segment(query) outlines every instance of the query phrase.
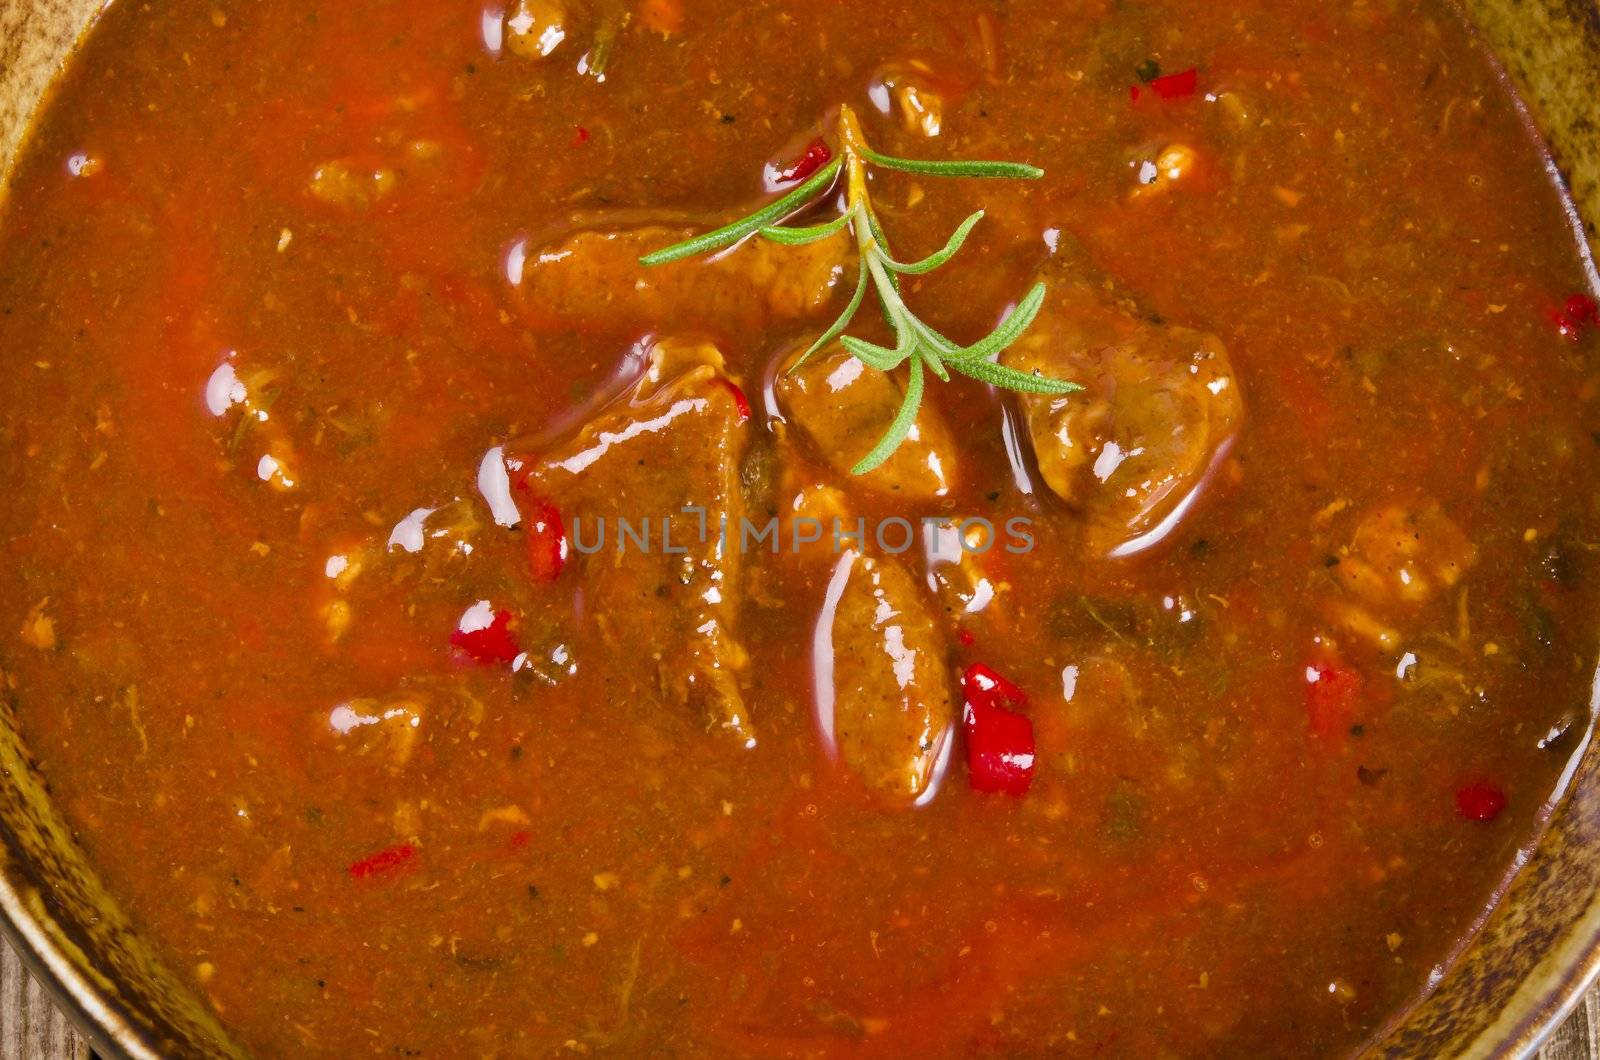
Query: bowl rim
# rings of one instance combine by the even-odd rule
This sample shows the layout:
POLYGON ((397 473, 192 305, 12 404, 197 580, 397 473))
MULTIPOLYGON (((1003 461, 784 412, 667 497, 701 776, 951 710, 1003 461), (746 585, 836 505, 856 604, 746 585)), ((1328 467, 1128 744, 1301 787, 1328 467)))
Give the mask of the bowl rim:
POLYGON ((68 1017, 74 1028, 87 1039, 95 1053, 106 1060, 162 1060, 162 1055, 141 1027, 109 993, 96 984, 69 955, 63 942, 62 927, 49 912, 28 899, 43 894, 31 880, 16 878, 26 874, 14 850, 10 831, 0 827, 0 840, 7 849, 0 849, 0 939, 15 952, 23 968, 45 991, 52 1003, 68 1017))

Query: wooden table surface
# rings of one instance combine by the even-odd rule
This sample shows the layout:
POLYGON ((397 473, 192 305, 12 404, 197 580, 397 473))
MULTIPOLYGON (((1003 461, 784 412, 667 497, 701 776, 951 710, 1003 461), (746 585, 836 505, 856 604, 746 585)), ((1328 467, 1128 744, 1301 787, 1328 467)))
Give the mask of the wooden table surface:
MULTIPOLYGON (((94 1055, 63 1015, 54 1007, 45 993, 27 974, 8 945, 0 941, 0 1060, 89 1060, 94 1055)), ((1600 1060, 1600 988, 1596 989, 1573 1016, 1554 1036, 1542 1051, 1540 1060, 1600 1060)))

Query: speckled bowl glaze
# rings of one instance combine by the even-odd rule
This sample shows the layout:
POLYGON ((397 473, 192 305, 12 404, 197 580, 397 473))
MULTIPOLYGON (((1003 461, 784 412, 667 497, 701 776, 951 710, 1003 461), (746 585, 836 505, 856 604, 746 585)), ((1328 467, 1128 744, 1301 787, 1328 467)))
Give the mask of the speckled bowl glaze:
MULTIPOLYGON (((13 701, 24 691, 0 673, 0 928, 107 1057, 244 1056, 208 1008, 193 997, 144 944, 83 860, 16 731, 13 701)), ((1600 970, 1600 749, 1590 729, 1580 758, 1565 778, 1564 797, 1547 808, 1548 827, 1474 940, 1426 999, 1395 1021, 1371 1048, 1370 1055, 1400 1058, 1526 1056, 1570 1012, 1600 970)), ((1600 0, 1456 0, 1519 90, 1553 150, 1552 167, 1571 190, 1578 224, 1592 249, 1600 243, 1600 0)), ((33 113, 48 96, 51 82, 107 0, 0 0, 0 174, 7 173, 33 113)))

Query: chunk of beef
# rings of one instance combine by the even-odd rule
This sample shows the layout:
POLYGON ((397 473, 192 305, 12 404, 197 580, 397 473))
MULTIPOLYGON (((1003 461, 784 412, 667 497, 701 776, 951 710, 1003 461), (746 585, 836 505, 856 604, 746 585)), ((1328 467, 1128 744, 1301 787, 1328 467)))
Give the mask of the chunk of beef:
POLYGON ((523 497, 558 506, 575 547, 569 562, 576 566, 587 616, 615 659, 636 659, 649 673, 636 675, 636 695, 700 707, 713 724, 750 746, 755 736, 738 683, 748 657, 737 635, 740 564, 736 535, 744 510, 738 473, 747 438, 742 400, 724 372, 721 353, 708 343, 663 339, 649 349, 649 368, 631 394, 600 413, 569 442, 521 462, 523 497), (622 540, 624 522, 635 536, 622 540), (720 526, 730 529, 725 545, 720 526))
POLYGON ((879 70, 868 89, 869 99, 884 116, 897 117, 903 129, 908 133, 929 138, 939 137, 943 127, 949 86, 940 87, 931 67, 920 59, 888 64, 879 70))
POLYGON ((371 606, 388 606, 387 593, 398 584, 415 585, 418 579, 428 586, 448 586, 453 594, 477 580, 467 562, 484 538, 484 528, 473 505, 457 497, 435 508, 417 507, 398 521, 387 533, 343 539, 331 548, 313 601, 324 622, 328 646, 341 642, 349 631, 358 610, 371 606))
POLYGON ((614 230, 587 228, 524 255, 519 278, 513 271, 514 288, 528 323, 540 331, 573 329, 630 336, 647 330, 666 334, 692 327, 717 327, 740 333, 759 329, 774 320, 809 318, 825 309, 844 275, 848 244, 844 234, 803 247, 784 247, 756 238, 716 255, 650 267, 641 266, 638 258, 696 235, 694 228, 662 224, 614 230))
POLYGON ((504 48, 513 55, 521 59, 541 60, 549 57, 563 42, 573 30, 573 20, 567 4, 559 0, 515 0, 507 6, 502 22, 504 48))
POLYGON ((352 699, 335 707, 327 718, 327 725, 339 739, 339 746, 361 756, 369 756, 393 770, 401 770, 410 762, 418 741, 423 718, 427 712, 422 695, 401 693, 382 699, 364 698, 352 699))
POLYGON ((1441 593, 1457 585, 1477 560, 1477 548, 1436 501, 1428 500, 1412 505, 1388 504, 1368 512, 1361 520, 1348 547, 1333 549, 1331 574, 1349 598, 1329 601, 1326 608, 1333 620, 1345 630, 1384 649, 1395 650, 1401 646, 1401 631, 1395 624, 1441 593))
POLYGON ((1477 549, 1435 500, 1413 506, 1390 504, 1370 512, 1358 526, 1351 544, 1333 571, 1336 579, 1350 591, 1376 605, 1425 603, 1437 590, 1453 587, 1476 561, 1477 549))
POLYGON ((780 373, 777 385, 778 400, 785 416, 810 442, 815 455, 843 477, 842 481, 878 492, 919 500, 943 497, 952 489, 957 462, 955 441, 931 394, 926 397, 907 439, 884 464, 863 476, 849 477, 849 470, 885 431, 902 402, 905 393, 898 377, 871 369, 839 347, 817 353, 797 371, 780 373))
POLYGON ((355 212, 365 212, 392 194, 400 180, 394 169, 384 166, 364 165, 355 160, 340 158, 324 162, 314 169, 307 186, 312 196, 327 204, 355 212))
POLYGON ((1212 335, 1142 317, 1126 302, 1089 283, 1053 281, 1044 308, 1028 332, 1001 357, 1006 366, 1079 382, 1086 389, 1067 396, 1027 395, 1020 400, 1040 471, 1047 485, 1085 519, 1089 546, 1099 556, 1130 556, 1160 542, 1186 513, 1231 446, 1244 419, 1241 392, 1222 342, 1212 335))
POLYGON ((294 418, 269 414, 276 393, 283 383, 281 371, 270 366, 240 364, 231 351, 208 378, 204 398, 208 411, 228 426, 218 439, 224 458, 230 462, 236 461, 255 479, 278 491, 293 491, 301 481, 296 443, 288 428, 294 418))
POLYGON ((459 682, 445 679, 406 679, 379 695, 351 698, 316 716, 316 726, 330 737, 340 752, 399 773, 415 761, 418 748, 428 743, 431 733, 448 732, 452 726, 474 727, 483 723, 484 704, 459 682))
POLYGON ((846 551, 835 571, 828 595, 833 607, 831 626, 817 634, 826 637, 828 650, 817 654, 832 661, 817 674, 820 722, 843 763, 875 794, 893 803, 910 804, 931 796, 949 751, 954 713, 945 643, 933 608, 911 574, 893 559, 870 556, 846 551))
POLYGON ((923 553, 927 564, 929 585, 946 611, 953 614, 970 616, 988 612, 992 618, 1002 616, 1008 612, 992 610, 1000 598, 1010 590, 1010 584, 991 572, 997 551, 1002 549, 997 532, 976 523, 966 523, 957 517, 923 523, 923 553))

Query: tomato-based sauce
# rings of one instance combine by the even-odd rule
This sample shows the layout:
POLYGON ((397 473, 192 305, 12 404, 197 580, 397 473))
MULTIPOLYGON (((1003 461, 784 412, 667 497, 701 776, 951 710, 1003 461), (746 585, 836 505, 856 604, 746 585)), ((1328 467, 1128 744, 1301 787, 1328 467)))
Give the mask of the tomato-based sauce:
MULTIPOLYGON (((1589 725, 1600 570, 1600 311, 1541 146, 1490 59, 1445 4, 732 0, 167 3, 118 0, 74 59, 15 168, 0 220, 1 668, 27 743, 87 855, 134 921, 247 1049, 261 1056, 743 1056, 1328 1055, 1356 1050, 1438 979, 1534 836, 1589 725), (855 475, 910 386, 909 365, 882 372, 834 341, 802 361, 857 287, 855 230, 792 247, 757 236, 715 253, 648 268, 637 259, 747 214, 841 162, 843 114, 886 156, 1036 165, 1041 179, 964 179, 871 168, 873 210, 901 263, 932 255, 971 212, 985 213, 947 265, 896 279, 903 302, 956 345, 975 343, 1044 284, 1031 326, 977 370, 1077 382, 1077 393, 1018 393, 928 368, 917 420, 882 465, 855 475)), ((847 333, 895 346, 874 288, 847 333)), ((829 222, 852 194, 841 178, 789 223, 829 222)))

